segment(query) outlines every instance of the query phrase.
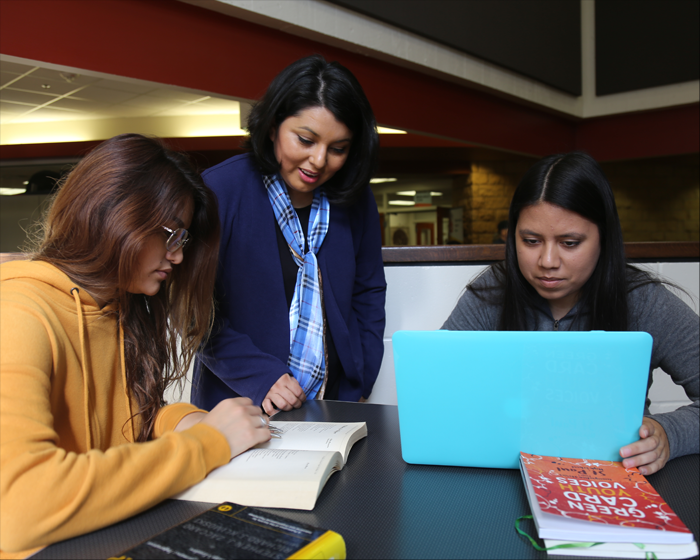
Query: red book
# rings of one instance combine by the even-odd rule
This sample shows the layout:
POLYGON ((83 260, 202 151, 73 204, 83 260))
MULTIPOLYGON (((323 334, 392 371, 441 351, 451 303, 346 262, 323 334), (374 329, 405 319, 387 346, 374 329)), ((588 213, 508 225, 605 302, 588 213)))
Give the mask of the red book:
POLYGON ((521 453, 520 464, 534 520, 541 538, 571 541, 674 544, 693 543, 693 535, 646 479, 636 468, 625 469, 621 462, 551 457, 521 453))

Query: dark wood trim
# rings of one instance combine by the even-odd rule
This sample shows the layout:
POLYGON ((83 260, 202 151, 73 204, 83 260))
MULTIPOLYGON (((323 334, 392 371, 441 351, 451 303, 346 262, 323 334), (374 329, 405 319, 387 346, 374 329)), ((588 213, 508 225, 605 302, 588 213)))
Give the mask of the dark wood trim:
MULTIPOLYGON (((476 262, 485 262, 503 260, 505 256, 505 245, 450 245, 448 246, 414 247, 384 247, 382 251, 384 264, 417 263, 476 262)), ((700 258, 700 242, 638 242, 625 244, 626 255, 630 259, 656 259, 660 260, 675 259, 683 259, 696 260, 700 258)))
POLYGON ((445 246, 434 246, 386 247, 382 248, 383 263, 419 263, 493 261, 503 260, 505 256, 505 245, 447 245, 445 246))
POLYGON ((680 258, 689 259, 696 259, 700 258, 700 243, 696 242, 638 242, 634 243, 625 243, 626 256, 630 259, 659 259, 659 260, 680 258))
MULTIPOLYGON (((95 141, 9 145, 0 145, 0 159, 7 160, 15 160, 60 157, 83 157, 96 147, 101 144, 103 140, 95 141)), ((220 150, 229 152, 233 155, 238 153, 242 153, 241 144, 243 137, 232 136, 228 137, 175 138, 160 138, 172 149, 183 152, 194 152, 220 150)))

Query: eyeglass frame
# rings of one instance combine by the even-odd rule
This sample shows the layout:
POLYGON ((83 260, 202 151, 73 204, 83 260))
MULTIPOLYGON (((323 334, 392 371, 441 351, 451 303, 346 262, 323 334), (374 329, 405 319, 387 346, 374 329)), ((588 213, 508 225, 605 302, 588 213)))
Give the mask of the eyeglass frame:
POLYGON ((190 239, 188 230, 184 228, 177 228, 173 230, 165 226, 160 226, 170 234, 165 243, 166 249, 168 252, 173 253, 180 249, 184 249, 190 239), (180 231, 184 231, 185 233, 184 239, 173 249, 170 248, 171 241, 176 235, 180 231))

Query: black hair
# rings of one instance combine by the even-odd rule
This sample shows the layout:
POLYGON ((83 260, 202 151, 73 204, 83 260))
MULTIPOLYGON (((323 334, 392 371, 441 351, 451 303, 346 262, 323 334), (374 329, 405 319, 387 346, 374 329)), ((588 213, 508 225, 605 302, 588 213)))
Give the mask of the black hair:
POLYGON ((645 284, 660 282, 641 270, 626 264, 622 232, 612 189, 599 164, 588 154, 581 152, 547 156, 530 168, 518 184, 510 206, 505 261, 488 269, 499 282, 495 292, 482 289, 471 284, 467 287, 479 297, 502 305, 499 330, 527 330, 526 311, 537 302, 537 292, 520 271, 516 248, 516 230, 520 214, 525 208, 545 202, 576 213, 595 224, 598 228, 600 241, 600 254, 593 273, 581 289, 578 310, 574 322, 581 324, 583 314, 587 316, 588 329, 626 331, 628 326, 628 292, 645 284))
POLYGON ((504 229, 508 229, 509 224, 508 220, 501 220, 497 225, 497 231, 499 232, 504 229))
POLYGON ((501 326, 508 330, 525 328, 525 316, 523 303, 532 300, 536 292, 522 274, 518 264, 516 248, 516 229, 521 211, 527 207, 545 202, 576 213, 598 226, 600 245, 600 254, 595 268, 591 276, 581 289, 579 310, 586 309, 590 316, 590 328, 601 330, 627 330, 627 284, 623 238, 615 201, 610 185, 598 163, 590 155, 580 152, 545 157, 530 168, 523 177, 515 191, 509 210, 509 225, 506 246, 506 287, 501 326))
POLYGON ((348 157, 342 168, 322 186, 331 202, 338 204, 349 204, 355 201, 369 182, 375 167, 379 143, 375 118, 370 105, 359 83, 352 73, 338 62, 327 62, 321 55, 314 55, 295 61, 276 76, 259 102, 255 104, 248 118, 248 138, 244 145, 249 149, 262 173, 268 175, 279 172, 279 164, 275 158, 273 142, 270 138, 270 131, 280 125, 286 119, 308 108, 323 107, 329 111, 352 132, 352 137, 348 157))

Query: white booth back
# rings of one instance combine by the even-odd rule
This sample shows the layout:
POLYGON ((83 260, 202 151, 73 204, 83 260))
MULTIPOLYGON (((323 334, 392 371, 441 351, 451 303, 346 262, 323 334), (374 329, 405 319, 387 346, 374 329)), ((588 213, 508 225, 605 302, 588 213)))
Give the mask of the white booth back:
MULTIPOLYGON (((396 404, 396 393, 391 336, 398 330, 431 330, 440 328, 454 307, 468 282, 484 269, 485 265, 444 265, 440 266, 386 266, 385 271, 388 285, 386 306, 387 322, 384 338, 385 353, 379 376, 368 402, 382 404, 396 404)), ((692 294, 692 299, 680 294, 697 313, 700 287, 700 262, 688 263, 655 263, 639 265, 658 275, 670 280, 692 294)), ((675 385, 667 374, 658 368, 654 373, 654 383, 650 392, 653 412, 663 412, 675 409, 689 402, 682 388, 675 385)))
MULTIPOLYGON (((485 265, 448 265, 412 266, 386 266, 385 270, 388 287, 386 306, 387 322, 384 337, 385 354, 377 381, 368 402, 379 404, 397 404, 393 361, 392 336, 397 330, 432 330, 440 328, 454 307, 468 282, 484 269, 485 265)), ((687 263, 657 263, 641 265, 651 271, 670 280, 692 294, 692 299, 683 296, 697 313, 700 287, 700 262, 687 263)), ((689 402, 682 388, 674 384, 668 375, 657 369, 654 373, 654 382, 650 394, 653 402, 652 411, 661 412, 672 410, 689 402)), ((166 395, 166 402, 189 401, 189 386, 190 376, 182 394, 172 388, 166 395)))

